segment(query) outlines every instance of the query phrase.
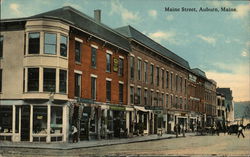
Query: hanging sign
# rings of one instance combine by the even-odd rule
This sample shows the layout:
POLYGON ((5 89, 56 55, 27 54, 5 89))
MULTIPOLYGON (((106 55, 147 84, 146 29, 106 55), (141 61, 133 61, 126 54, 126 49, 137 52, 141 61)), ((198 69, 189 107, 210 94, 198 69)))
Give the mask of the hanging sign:
POLYGON ((113 71, 116 72, 118 71, 119 63, 118 59, 114 58, 113 63, 113 71))

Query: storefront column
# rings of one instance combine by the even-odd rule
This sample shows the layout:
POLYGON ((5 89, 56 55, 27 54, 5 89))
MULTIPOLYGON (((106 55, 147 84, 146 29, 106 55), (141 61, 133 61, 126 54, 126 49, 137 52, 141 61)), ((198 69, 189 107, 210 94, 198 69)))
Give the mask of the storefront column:
POLYGON ((46 142, 51 142, 51 138, 50 134, 51 126, 50 127, 51 119, 51 104, 48 104, 47 113, 47 137, 46 142))
POLYGON ((15 139, 15 125, 16 115, 16 111, 15 113, 16 109, 15 105, 13 105, 12 108, 12 140, 14 143, 15 139))
POLYGON ((33 105, 30 105, 30 142, 33 142, 33 135, 32 137, 33 131, 33 105))
POLYGON ((104 120, 105 118, 104 122, 104 126, 105 136, 104 134, 106 140, 108 137, 107 131, 108 133, 107 128, 107 123, 108 119, 106 118, 108 118, 107 113, 108 109, 104 109, 104 120))
POLYGON ((68 106, 66 105, 64 106, 63 107, 63 113, 62 117, 63 115, 62 129, 63 137, 63 141, 66 142, 67 141, 67 137, 68 123, 66 123, 70 121, 68 120, 69 116, 69 113, 67 109, 68 109, 68 106))
POLYGON ((97 139, 101 140, 99 139, 101 139, 101 134, 100 136, 101 132, 101 115, 102 117, 101 113, 102 115, 101 111, 102 113, 101 106, 99 106, 97 112, 97 139))
POLYGON ((130 120, 129 122, 130 116, 129 118, 130 113, 129 115, 130 111, 127 111, 126 114, 126 123, 127 135, 128 135, 130 131, 130 126, 129 128, 130 120))

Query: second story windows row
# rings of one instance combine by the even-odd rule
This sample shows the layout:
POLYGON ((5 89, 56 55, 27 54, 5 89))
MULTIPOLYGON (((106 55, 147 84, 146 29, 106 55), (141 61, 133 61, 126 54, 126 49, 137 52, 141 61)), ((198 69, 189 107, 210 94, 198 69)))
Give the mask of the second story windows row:
POLYGON ((44 54, 57 55, 57 54, 64 57, 67 57, 68 45, 68 39, 66 35, 58 33, 50 32, 29 32, 28 35, 27 51, 26 54, 44 54))
POLYGON ((25 68, 24 73, 27 69, 27 81, 24 82, 27 82, 27 92, 47 92, 66 93, 67 91, 67 71, 62 69, 50 68, 39 68, 33 67, 31 68, 25 68))

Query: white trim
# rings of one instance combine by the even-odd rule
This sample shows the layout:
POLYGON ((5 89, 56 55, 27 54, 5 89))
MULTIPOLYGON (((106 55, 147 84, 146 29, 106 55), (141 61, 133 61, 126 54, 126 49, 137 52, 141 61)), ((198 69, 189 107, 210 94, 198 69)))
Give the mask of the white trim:
POLYGON ((148 63, 148 60, 143 61, 146 62, 148 63))
POLYGON ((98 46, 91 44, 91 47, 98 49, 98 46))
POLYGON ((141 57, 137 57, 137 59, 142 60, 142 58, 141 57))
POLYGON ((79 42, 83 43, 83 40, 79 38, 75 37, 75 40, 79 42))
POLYGON ((131 84, 129 85, 134 87, 134 84, 131 84))
POLYGON ((82 76, 82 71, 76 70, 74 70, 74 73, 81 74, 82 76))
POLYGON ((161 69, 164 70, 163 66, 161 69))
POLYGON ((164 92, 160 92, 163 94, 164 94, 164 92))
POLYGON ((148 90, 147 86, 146 88, 145 86, 144 89, 148 90))
POLYGON ((92 74, 89 76, 96 78, 99 76, 92 74))
POLYGON ((152 65, 154 65, 154 63, 149 63, 152 65))
POLYGON ((137 86, 137 88, 141 88, 141 86, 137 86))
POLYGON ((123 81, 119 81, 119 84, 124 84, 124 82, 123 81))
POLYGON ((134 54, 130 54, 130 56, 135 57, 135 55, 134 54))
POLYGON ((120 59, 124 59, 124 57, 123 56, 119 56, 120 59))
POLYGON ((106 78, 106 81, 112 81, 112 79, 110 78, 106 78))
POLYGON ((154 91, 154 89, 150 89, 150 91, 154 91))
POLYGON ((107 53, 111 55, 113 55, 113 52, 109 50, 106 50, 106 54, 107 53))
POLYGON ((159 90, 156 90, 156 92, 159 92, 159 90))

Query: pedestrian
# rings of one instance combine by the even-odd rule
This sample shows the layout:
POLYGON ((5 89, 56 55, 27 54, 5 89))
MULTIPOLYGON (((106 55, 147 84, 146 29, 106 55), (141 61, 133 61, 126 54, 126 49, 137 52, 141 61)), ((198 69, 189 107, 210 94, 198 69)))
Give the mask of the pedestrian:
POLYGON ((185 137, 185 129, 184 125, 181 125, 183 137, 185 137))
POLYGON ((245 137, 243 133, 243 125, 241 124, 238 128, 238 139, 241 134, 243 138, 245 137))
POLYGON ((177 139, 178 137, 178 126, 177 128, 178 124, 175 124, 174 129, 176 136, 177 139))
POLYGON ((77 134, 78 131, 76 127, 74 126, 76 125, 73 125, 72 130, 73 130, 72 133, 73 139, 73 143, 77 142, 76 143, 78 142, 78 132, 77 134))

